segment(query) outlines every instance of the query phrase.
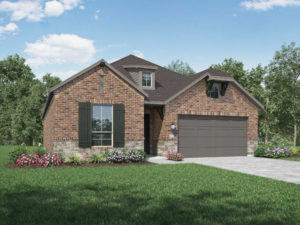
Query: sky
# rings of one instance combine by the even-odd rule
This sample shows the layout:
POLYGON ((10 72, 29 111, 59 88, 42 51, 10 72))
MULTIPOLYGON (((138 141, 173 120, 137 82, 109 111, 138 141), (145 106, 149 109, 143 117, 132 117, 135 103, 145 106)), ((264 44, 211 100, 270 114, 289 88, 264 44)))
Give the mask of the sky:
POLYGON ((233 58, 243 62, 246 69, 251 69, 260 63, 264 66, 270 62, 276 50, 280 50, 282 44, 288 44, 293 41, 299 46, 300 40, 300 0, 194 0, 112 0, 108 1, 94 0, 6 0, 0 2, 0 59, 4 59, 9 55, 18 54, 26 59, 26 63, 31 67, 36 76, 40 78, 47 73, 58 76, 63 80, 101 59, 111 62, 126 56, 132 54, 163 66, 167 65, 173 60, 179 59, 187 63, 197 72, 204 70, 213 64, 220 63, 226 58, 233 58))

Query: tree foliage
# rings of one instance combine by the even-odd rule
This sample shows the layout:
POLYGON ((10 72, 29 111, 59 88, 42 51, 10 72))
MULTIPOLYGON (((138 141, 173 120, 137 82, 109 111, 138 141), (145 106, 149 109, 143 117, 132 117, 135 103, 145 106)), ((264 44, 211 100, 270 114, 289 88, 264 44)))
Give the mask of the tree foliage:
POLYGON ((177 60, 173 60, 166 68, 173 71, 183 75, 188 76, 195 74, 195 72, 189 65, 189 64, 178 59, 177 60))
POLYGON ((299 129, 300 107, 300 48, 296 46, 295 42, 288 45, 283 45, 279 51, 276 51, 274 56, 268 67, 268 75, 265 80, 265 82, 268 100, 270 103, 270 111, 269 112, 275 120, 274 121, 275 125, 274 127, 274 131, 281 134, 283 136, 293 136, 294 145, 296 145, 297 135, 297 129, 299 129))
POLYGON ((19 144, 23 143, 30 144, 36 143, 42 141, 42 112, 46 99, 47 90, 54 85, 60 82, 60 79, 52 76, 48 74, 43 77, 42 81, 36 79, 29 66, 25 64, 25 59, 17 55, 9 56, 5 59, 0 61, 0 144, 19 144))

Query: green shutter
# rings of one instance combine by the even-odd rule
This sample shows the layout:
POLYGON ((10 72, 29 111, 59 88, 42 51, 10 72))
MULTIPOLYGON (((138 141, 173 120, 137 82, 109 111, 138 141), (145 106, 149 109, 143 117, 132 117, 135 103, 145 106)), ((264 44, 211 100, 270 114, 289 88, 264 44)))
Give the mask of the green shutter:
POLYGON ((113 146, 116 147, 124 147, 125 120, 125 112, 124 105, 122 104, 114 104, 113 107, 113 146))
POLYGON ((91 104, 87 102, 85 103, 80 102, 79 105, 79 147, 82 148, 87 148, 91 147, 91 104))

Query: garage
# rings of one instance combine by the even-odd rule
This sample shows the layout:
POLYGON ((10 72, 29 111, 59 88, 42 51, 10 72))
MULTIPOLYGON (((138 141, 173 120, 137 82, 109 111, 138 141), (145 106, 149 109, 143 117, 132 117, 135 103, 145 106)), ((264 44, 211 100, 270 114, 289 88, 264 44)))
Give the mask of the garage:
POLYGON ((247 156, 247 117, 212 116, 181 115, 178 115, 178 125, 179 137, 178 142, 179 152, 182 152, 186 158, 193 157, 211 157, 234 156, 247 156))

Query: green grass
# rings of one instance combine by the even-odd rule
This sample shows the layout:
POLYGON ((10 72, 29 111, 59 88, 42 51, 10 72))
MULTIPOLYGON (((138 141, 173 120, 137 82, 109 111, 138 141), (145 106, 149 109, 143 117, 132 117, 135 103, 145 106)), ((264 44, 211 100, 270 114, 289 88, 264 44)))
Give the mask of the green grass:
POLYGON ((300 163, 300 158, 292 158, 286 157, 288 158, 279 158, 283 160, 295 161, 299 161, 300 163))
POLYGON ((160 165, 127 166, 115 167, 74 168, 70 167, 27 169, 9 169, 5 168, 8 161, 8 152, 13 148, 9 147, 0 147, 0 225, 8 224, 19 225, 27 224, 52 225, 83 224, 87 225, 114 224, 142 225, 147 224, 220 224, 246 224, 251 225, 300 224, 300 185, 277 181, 194 164, 160 165))

